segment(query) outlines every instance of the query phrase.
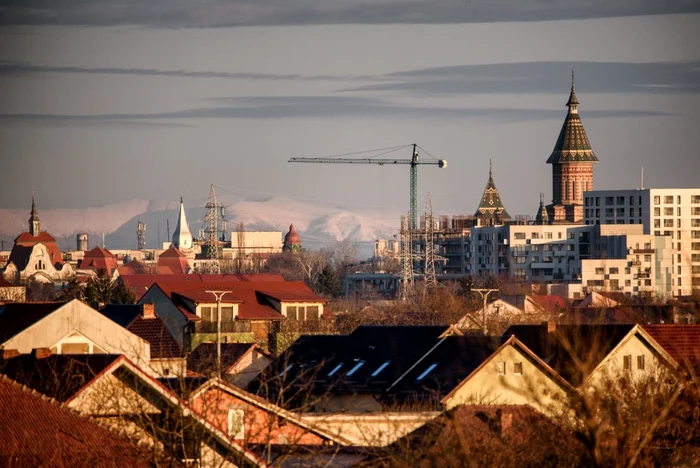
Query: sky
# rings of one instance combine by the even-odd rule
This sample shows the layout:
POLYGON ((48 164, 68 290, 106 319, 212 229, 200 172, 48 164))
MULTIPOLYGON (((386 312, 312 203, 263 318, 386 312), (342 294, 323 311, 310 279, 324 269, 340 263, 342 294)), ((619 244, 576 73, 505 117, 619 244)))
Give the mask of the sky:
MULTIPOLYGON (((366 206, 408 210, 408 166, 290 164, 290 157, 324 157, 417 143, 424 151, 420 157, 448 160, 447 168, 419 167, 419 205, 430 191, 437 214, 474 214, 487 180, 490 160, 503 203, 511 214, 535 214, 541 191, 551 200, 551 167, 546 164, 564 119, 573 69, 582 122, 599 161, 595 168, 596 189, 638 188, 643 166, 645 187, 699 187, 700 67, 700 1, 686 0, 503 0, 481 1, 326 0, 174 1, 0 0, 0 208, 28 208, 34 192, 41 208, 88 208, 132 199, 199 202, 207 197, 210 184, 253 198, 282 195, 308 201, 331 202, 360 212, 366 206)), ((386 156, 410 159, 409 148, 386 156)))

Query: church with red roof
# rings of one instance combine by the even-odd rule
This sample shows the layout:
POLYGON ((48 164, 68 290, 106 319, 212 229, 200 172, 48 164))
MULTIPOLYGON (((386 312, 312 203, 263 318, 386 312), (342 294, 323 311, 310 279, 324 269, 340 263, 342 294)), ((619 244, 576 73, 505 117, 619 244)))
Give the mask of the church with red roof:
POLYGON ((107 276, 113 276, 119 266, 117 257, 110 251, 104 248, 96 246, 91 250, 86 252, 83 258, 78 265, 78 270, 90 270, 96 272, 100 270, 104 270, 107 276))
POLYGON ((40 229, 40 221, 37 211, 34 197, 32 197, 32 207, 29 222, 29 230, 20 234, 15 240, 7 265, 3 274, 5 279, 16 284, 30 280, 45 283, 56 283, 68 280, 74 273, 72 267, 65 262, 54 237, 47 232, 40 229))

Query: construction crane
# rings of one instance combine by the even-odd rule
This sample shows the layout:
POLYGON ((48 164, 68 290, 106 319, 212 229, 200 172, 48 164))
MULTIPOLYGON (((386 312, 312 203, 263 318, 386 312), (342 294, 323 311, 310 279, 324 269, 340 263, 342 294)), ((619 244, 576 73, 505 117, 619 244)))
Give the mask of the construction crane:
POLYGON ((412 146, 413 150, 411 159, 364 158, 324 157, 317 158, 301 157, 290 158, 289 162, 310 163, 360 164, 367 164, 388 165, 392 164, 405 165, 410 165, 410 221, 412 230, 417 230, 417 194, 418 180, 417 169, 418 165, 435 165, 441 168, 445 168, 447 164, 446 160, 431 159, 427 160, 419 160, 418 144, 413 144, 400 147, 386 148, 382 150, 373 150, 377 151, 390 150, 383 154, 412 146))

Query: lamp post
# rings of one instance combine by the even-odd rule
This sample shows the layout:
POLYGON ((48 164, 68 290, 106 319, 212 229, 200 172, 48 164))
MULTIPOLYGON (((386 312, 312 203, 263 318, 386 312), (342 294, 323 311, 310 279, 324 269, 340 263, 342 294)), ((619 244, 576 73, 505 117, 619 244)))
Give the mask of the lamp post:
POLYGON ((496 292, 500 289, 473 289, 471 290, 479 293, 483 299, 483 303, 482 322, 484 336, 488 334, 487 328, 486 315, 487 301, 488 295, 492 292, 496 292))
POLYGON ((221 300, 223 296, 232 291, 214 290, 207 290, 204 292, 210 293, 214 295, 216 299, 217 309, 217 336, 216 343, 217 341, 216 354, 216 363, 217 377, 221 378, 221 300))

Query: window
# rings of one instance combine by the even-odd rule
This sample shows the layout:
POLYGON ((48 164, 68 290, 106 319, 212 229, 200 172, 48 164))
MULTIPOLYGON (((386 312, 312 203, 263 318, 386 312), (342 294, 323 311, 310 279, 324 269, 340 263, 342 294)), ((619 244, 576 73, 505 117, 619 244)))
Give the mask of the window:
POLYGON ((378 367, 371 375, 371 377, 375 377, 380 373, 389 365, 391 361, 386 361, 378 367))
POLYGON ((681 204, 681 197, 679 194, 677 197, 677 204, 681 204))
POLYGON ((603 275, 604 273, 604 268, 595 268, 595 274, 598 275, 603 275))
POLYGON ((498 375, 506 375, 506 363, 504 362, 498 362, 497 365, 497 371, 498 375))
POLYGON ((44 270, 46 267, 42 259, 38 260, 35 266, 35 269, 38 270, 44 270))
POLYGON ((664 219, 664 227, 668 227, 672 228, 674 226, 673 221, 673 219, 664 219))
POLYGON ((679 216, 680 217, 682 212, 681 207, 677 207, 677 216, 679 216))
POLYGON ((609 268, 609 273, 612 274, 617 274, 619 273, 619 269, 616 267, 613 267, 609 268))
POLYGON ((646 369, 645 368, 645 356, 643 355, 638 355, 637 358, 637 369, 642 370, 646 369))
POLYGON ((233 307, 231 306, 227 306, 225 307, 221 307, 221 321, 224 322, 231 322, 234 320, 233 313, 233 307))
POLYGON ((345 375, 347 376, 351 376, 365 364, 365 360, 361 360, 345 375))
POLYGON ((600 197, 596 197, 596 206, 600 206, 600 197))
POLYGON ((654 210, 654 216, 661 216, 661 211, 660 207, 655 207, 654 210))
POLYGON ((631 371, 632 369, 632 356, 630 355, 627 355, 623 356, 623 369, 627 371, 631 371))
POLYGON ((661 226, 661 220, 659 219, 654 219, 654 228, 660 228, 661 226))
POLYGON ((614 197, 605 197, 605 205, 607 206, 614 205, 614 197))
POLYGON ((438 363, 433 363, 422 373, 420 374, 416 380, 419 381, 423 379, 436 367, 437 367, 438 363))
POLYGON ((293 320, 297 320, 297 307, 295 306, 287 306, 286 308, 287 314, 287 318, 293 320))
POLYGON ((279 375, 279 377, 281 377, 285 375, 287 373, 293 368, 294 364, 289 364, 279 375))
POLYGON ((340 370, 341 367, 342 369, 343 363, 340 363, 329 372, 327 376, 330 377, 332 376, 340 370))
POLYGON ((515 233, 514 234, 514 238, 520 240, 526 239, 526 234, 523 232, 517 232, 515 233))
POLYGON ((544 238, 547 239, 552 239, 553 237, 552 232, 545 232, 544 234, 544 238))
POLYGON ((634 217, 635 215, 635 210, 634 208, 630 208, 630 209, 629 213, 630 217, 634 217))
POLYGON ((523 368, 522 366, 522 362, 516 362, 515 364, 514 362, 513 371, 514 375, 522 375, 523 368))
POLYGON ((228 432, 229 436, 235 439, 244 439, 245 432, 244 423, 244 411, 241 409, 230 409, 228 415, 228 432))
POLYGON ((306 320, 318 320, 319 318, 319 307, 317 306, 308 306, 306 309, 306 320))
POLYGON ((673 204, 673 196, 664 196, 664 204, 673 204))
POLYGON ((625 202, 625 197, 623 196, 618 196, 617 199, 617 204, 620 205, 624 204, 625 202))
POLYGON ((213 314, 213 308, 211 307, 201 307, 201 316, 203 321, 214 322, 216 319, 213 314))
POLYGON ((645 255, 644 256, 644 262, 650 263, 652 260, 652 256, 649 254, 645 255))
POLYGON ((630 205, 634 205, 635 203, 635 197, 633 196, 629 196, 629 203, 630 205))
POLYGON ((694 204, 700 204, 700 195, 692 195, 691 198, 691 203, 694 204))
POLYGON ((664 208, 664 216, 673 216, 673 208, 671 207, 668 207, 664 208))
POLYGON ((660 205, 660 196, 654 196, 654 205, 660 205))

